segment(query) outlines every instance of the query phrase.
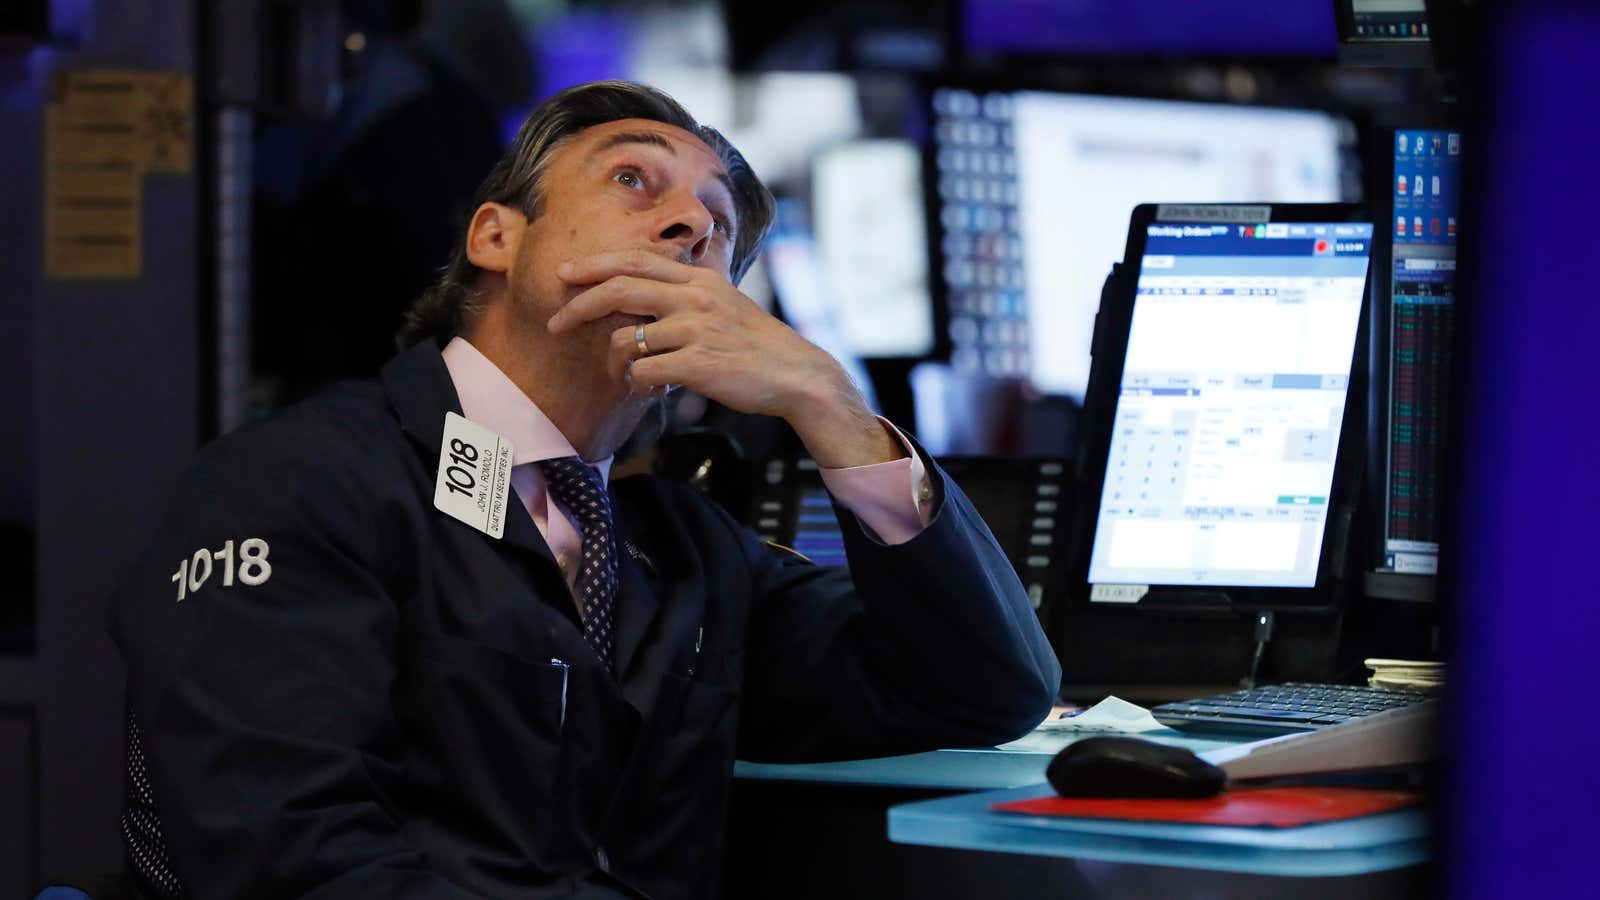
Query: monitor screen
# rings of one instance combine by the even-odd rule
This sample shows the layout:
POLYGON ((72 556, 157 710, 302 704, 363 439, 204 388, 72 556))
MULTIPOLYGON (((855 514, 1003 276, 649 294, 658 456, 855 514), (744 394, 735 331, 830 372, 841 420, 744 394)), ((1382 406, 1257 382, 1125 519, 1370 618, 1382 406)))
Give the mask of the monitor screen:
POLYGON ((1430 575, 1436 573, 1441 530, 1439 485, 1455 326, 1456 253, 1461 165, 1461 133, 1452 129, 1395 129, 1392 179, 1394 224, 1389 282, 1389 365, 1384 565, 1389 571, 1430 575))
POLYGON ((964 0, 961 11, 961 31, 965 47, 972 53, 1087 56, 1273 57, 1333 56, 1336 52, 1336 30, 1332 6, 1324 0, 1282 0, 1266 4, 1260 0, 1210 0, 1204 3, 1178 3, 1162 0, 964 0))
POLYGON ((807 487, 801 491, 797 500, 793 544, 793 548, 820 566, 841 566, 847 563, 843 538, 837 518, 834 513, 831 498, 824 487, 807 487))
POLYGON ((804 204, 792 198, 777 198, 774 227, 763 247, 762 260, 783 318, 797 333, 835 358, 843 367, 874 411, 879 409, 871 379, 862 361, 843 337, 836 291, 820 258, 804 204))
POLYGON ((1356 66, 1374 66, 1387 68, 1429 67, 1435 62, 1426 0, 1337 0, 1334 6, 1338 35, 1338 55, 1341 63, 1356 66))
MULTIPOLYGON (((1029 537, 1027 526, 1038 519, 1029 519, 1032 506, 1042 504, 1053 514, 1058 501, 1053 498, 1037 500, 1022 485, 1009 481, 991 485, 979 479, 968 478, 961 483, 962 488, 984 519, 1001 548, 1014 559, 1026 549, 1025 544, 1029 537)), ((798 496, 792 547, 819 565, 843 565, 847 563, 842 533, 828 491, 819 485, 801 489, 798 496)))
POLYGON ((1430 36, 1424 0, 1347 0, 1350 12, 1351 32, 1346 39, 1361 41, 1406 41, 1427 42, 1430 36))
POLYGON ((840 142, 821 151, 812 164, 812 217, 819 254, 833 292, 831 300, 842 340, 854 355, 862 357, 923 357, 934 350, 934 320, 928 281, 927 238, 922 183, 922 157, 911 141, 879 139, 840 142))
MULTIPOLYGON (((943 457, 938 463, 960 488, 991 531, 1000 549, 1007 555, 1036 609, 1042 605, 1056 582, 1054 574, 1059 564, 1058 538, 1063 535, 1067 520, 1063 506, 1068 471, 1065 460, 1057 458, 1004 459, 992 457, 943 457)), ((831 500, 813 461, 805 458, 794 463, 791 489, 784 498, 768 500, 761 505, 770 518, 757 520, 758 531, 765 527, 773 540, 799 552, 820 565, 846 565, 844 540, 831 500)))
POLYGON ((1036 92, 1001 93, 945 88, 933 92, 943 278, 950 314, 951 363, 959 371, 1028 378, 1041 391, 1082 402, 1090 369, 1090 340, 1103 282, 1124 249, 1125 227, 1134 206, 1142 202, 1334 202, 1342 195, 1344 123, 1331 115, 1309 111, 1036 92))
POLYGON ((1316 585, 1367 275, 1372 225, 1348 222, 1296 222, 1255 225, 1149 225, 1142 256, 1088 569, 1092 600, 1122 602, 1139 599, 1126 586, 1309 587, 1316 585))

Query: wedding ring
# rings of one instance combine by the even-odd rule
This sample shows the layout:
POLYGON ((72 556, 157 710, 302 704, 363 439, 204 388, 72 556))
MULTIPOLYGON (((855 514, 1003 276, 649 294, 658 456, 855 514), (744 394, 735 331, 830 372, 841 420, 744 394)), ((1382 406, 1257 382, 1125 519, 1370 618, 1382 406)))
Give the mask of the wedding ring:
POLYGON ((645 338, 645 323, 637 324, 634 334, 634 340, 641 356, 650 356, 652 353, 645 338))

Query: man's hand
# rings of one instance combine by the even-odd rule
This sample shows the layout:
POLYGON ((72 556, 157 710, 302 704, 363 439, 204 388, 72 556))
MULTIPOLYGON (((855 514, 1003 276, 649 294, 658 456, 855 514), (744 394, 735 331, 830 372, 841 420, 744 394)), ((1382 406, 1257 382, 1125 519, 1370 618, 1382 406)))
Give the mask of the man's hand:
POLYGON ((874 417, 838 362, 763 310, 714 270, 688 265, 642 249, 603 253, 564 264, 555 273, 569 285, 590 285, 548 321, 550 333, 559 334, 616 312, 654 318, 644 329, 650 355, 641 357, 633 325, 612 332, 607 366, 613 376, 639 392, 675 384, 684 386, 740 412, 778 416, 789 422, 821 467, 840 468, 883 462, 905 456, 904 451, 874 417))

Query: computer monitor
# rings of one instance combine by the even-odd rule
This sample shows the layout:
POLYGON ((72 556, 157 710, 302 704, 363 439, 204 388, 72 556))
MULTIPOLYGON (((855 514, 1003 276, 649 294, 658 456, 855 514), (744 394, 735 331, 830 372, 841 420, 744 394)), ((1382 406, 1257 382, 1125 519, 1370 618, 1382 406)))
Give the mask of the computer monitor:
POLYGON ((725 25, 729 62, 735 71, 777 70, 846 72, 868 70, 913 71, 936 70, 946 63, 950 40, 950 0, 812 0, 806 3, 777 3, 766 0, 721 0, 720 6, 725 25))
POLYGON ((797 333, 835 358, 841 365, 875 411, 879 409, 872 380, 862 361, 844 336, 836 290, 820 254, 811 228, 808 207, 795 198, 781 197, 776 200, 774 226, 763 248, 762 259, 782 317, 797 333))
POLYGON ((853 355, 864 358, 925 357, 935 349, 934 317, 928 281, 928 246, 922 183, 922 156, 913 142, 894 139, 840 141, 821 150, 812 163, 812 217, 818 253, 831 285, 830 301, 842 340, 853 355))
POLYGON ((1325 0, 1279 0, 1266 9, 1260 0, 1209 0, 1203 3, 1178 3, 1162 0, 965 0, 960 3, 961 46, 968 57, 1017 56, 1148 58, 1224 58, 1229 60, 1283 58, 1334 58, 1337 47, 1333 10, 1325 0))
POLYGON ((1349 65, 1395 67, 1427 67, 1433 64, 1430 21, 1425 0, 1334 0, 1333 8, 1338 26, 1340 62, 1349 65))
POLYGON ((1383 492, 1372 505, 1381 515, 1381 553, 1376 569, 1367 579, 1368 594, 1391 599, 1428 599, 1432 583, 1392 576, 1433 576, 1437 570, 1446 463, 1456 321, 1456 256, 1463 152, 1461 131, 1436 114, 1377 128, 1388 195, 1374 200, 1388 231, 1376 241, 1372 338, 1373 370, 1369 454, 1372 485, 1383 492))
MULTIPOLYGON (((1036 610, 1046 606, 1060 583, 1061 549, 1068 523, 1066 490, 1070 472, 1063 458, 1011 459, 955 456, 939 458, 939 464, 958 485, 991 530, 1000 549, 1009 557, 1036 610)), ((831 500, 813 460, 805 459, 774 459, 758 465, 751 523, 761 538, 793 549, 820 565, 846 564, 843 536, 831 500)))
POLYGON ((1333 205, 1141 205, 1132 214, 1122 283, 1102 309, 1078 484, 1084 512, 1073 578, 1077 598, 1095 604, 1146 604, 1170 610, 1187 607, 1325 609, 1336 605, 1344 571, 1343 543, 1353 508, 1360 453, 1357 440, 1361 392, 1350 390, 1361 334, 1373 225, 1357 206, 1333 205))
POLYGON ((990 91, 946 86, 933 89, 936 225, 953 369, 992 376, 1026 378, 1041 392, 1081 403, 1088 383, 1090 338, 1105 276, 1123 252, 1122 224, 1136 204, 1164 198, 1193 202, 1330 202, 1340 200, 1344 189, 1342 150, 1350 129, 1337 117, 1314 111, 1025 91, 990 91))

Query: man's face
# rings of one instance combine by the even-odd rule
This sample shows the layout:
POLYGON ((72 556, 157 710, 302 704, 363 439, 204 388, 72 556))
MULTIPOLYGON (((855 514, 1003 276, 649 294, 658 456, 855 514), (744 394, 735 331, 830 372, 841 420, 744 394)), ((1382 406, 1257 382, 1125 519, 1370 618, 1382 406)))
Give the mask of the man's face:
MULTIPOLYGON (((588 286, 564 284, 554 273, 559 264, 607 251, 643 249, 728 276, 737 225, 731 182, 718 158, 697 136, 675 126, 648 120, 626 119, 587 128, 556 152, 544 174, 544 208, 539 218, 527 224, 512 273, 512 288, 518 302, 533 319, 529 324, 542 331, 544 321, 588 286)), ((603 358, 610 332, 648 319, 619 313, 585 325, 571 337, 603 358)))

